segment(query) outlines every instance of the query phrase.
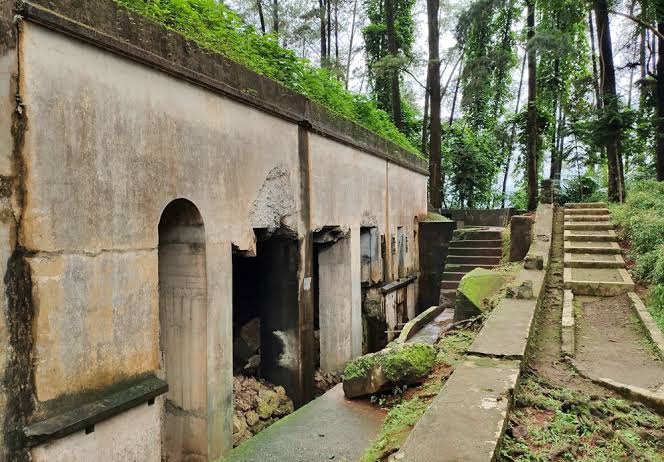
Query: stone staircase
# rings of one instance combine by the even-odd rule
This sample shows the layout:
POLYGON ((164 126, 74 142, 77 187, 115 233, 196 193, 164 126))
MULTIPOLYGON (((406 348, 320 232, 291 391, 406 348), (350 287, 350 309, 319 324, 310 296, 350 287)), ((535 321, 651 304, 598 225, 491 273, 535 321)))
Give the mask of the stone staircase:
POLYGON ((480 228, 475 230, 462 230, 462 233, 456 233, 449 245, 449 251, 444 272, 442 276, 440 300, 441 305, 446 307, 453 306, 458 285, 465 274, 478 267, 489 269, 499 266, 502 254, 502 228, 480 228))
POLYGON ((577 295, 609 296, 618 295, 634 289, 634 283, 625 268, 626 264, 621 254, 621 250, 617 242, 617 236, 610 221, 610 213, 605 203, 570 203, 565 205, 564 281, 566 289, 571 290, 577 295))

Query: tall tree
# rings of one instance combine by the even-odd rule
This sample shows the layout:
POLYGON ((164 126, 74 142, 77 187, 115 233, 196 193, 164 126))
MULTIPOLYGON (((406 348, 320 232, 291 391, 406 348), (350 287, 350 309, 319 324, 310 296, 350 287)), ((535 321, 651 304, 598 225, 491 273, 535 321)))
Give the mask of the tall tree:
POLYGON ((266 28, 264 15, 263 11, 262 0, 256 0, 256 4, 259 17, 261 30, 264 35, 266 32, 266 28))
POLYGON ((273 31, 275 35, 279 35, 279 7, 278 0, 273 0, 273 11, 272 9, 273 17, 273 31))
POLYGON ((329 62, 328 57, 328 43, 327 38, 326 15, 326 4, 325 0, 318 0, 319 8, 320 30, 320 59, 321 67, 327 67, 329 62))
POLYGON ((609 20, 607 0, 595 0, 595 15, 597 26, 597 34, 600 56, 600 69, 601 91, 603 106, 603 126, 604 131, 602 135, 604 147, 606 148, 608 168, 608 197, 611 202, 622 202, 624 198, 624 182, 622 168, 622 159, 620 151, 620 144, 621 126, 617 93, 611 34, 609 20))
MULTIPOLYGON (((402 126, 401 92, 400 94, 400 74, 398 69, 394 67, 389 70, 391 83, 391 107, 392 119, 397 127, 401 130, 402 126)), ((395 18, 395 4, 396 0, 385 0, 385 13, 388 51, 392 57, 398 56, 398 49, 396 33, 395 18)))
MULTIPOLYGON (((509 140, 502 185, 501 208, 505 208, 507 185, 514 145, 516 134, 517 124, 513 122, 509 140)), ((516 101, 515 102, 515 106, 514 115, 516 116, 519 112, 521 98, 524 78, 525 70, 528 54, 524 52, 520 74, 520 78, 516 101)))
POLYGON ((441 130, 441 94, 440 81, 439 24, 438 18, 439 12, 439 0, 427 0, 428 34, 429 61, 427 78, 430 101, 430 143, 429 158, 430 180, 430 193, 431 205, 435 208, 440 208, 442 204, 442 175, 441 130))
POLYGON ((349 42, 347 58, 346 64, 345 85, 345 89, 348 89, 350 74, 351 62, 353 54, 353 46, 356 24, 357 8, 358 4, 358 0, 354 0, 351 26, 349 42))
POLYGON ((527 172, 526 172, 528 199, 527 206, 529 210, 533 210, 537 208, 538 196, 538 175, 537 171, 538 143, 537 116, 537 54, 533 39, 535 35, 535 0, 527 0, 527 7, 528 71, 528 95, 527 124, 526 129, 527 135, 526 162, 527 172))

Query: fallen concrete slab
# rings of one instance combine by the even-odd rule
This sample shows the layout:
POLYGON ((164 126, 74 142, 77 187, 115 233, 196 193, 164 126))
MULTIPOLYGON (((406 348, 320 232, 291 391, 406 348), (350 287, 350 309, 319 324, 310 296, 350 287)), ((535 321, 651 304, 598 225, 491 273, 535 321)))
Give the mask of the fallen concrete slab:
POLYGON ((358 460, 366 448, 377 435, 386 413, 366 401, 353 401, 345 399, 341 383, 320 397, 275 423, 249 440, 233 450, 222 460, 226 462, 309 462, 317 460, 358 460))
POLYGON ((476 357, 468 357, 466 361, 457 368, 444 387, 412 431, 401 449, 389 460, 413 462, 489 462, 493 460, 498 443, 503 435, 513 391, 520 375, 520 361, 510 361, 476 357))

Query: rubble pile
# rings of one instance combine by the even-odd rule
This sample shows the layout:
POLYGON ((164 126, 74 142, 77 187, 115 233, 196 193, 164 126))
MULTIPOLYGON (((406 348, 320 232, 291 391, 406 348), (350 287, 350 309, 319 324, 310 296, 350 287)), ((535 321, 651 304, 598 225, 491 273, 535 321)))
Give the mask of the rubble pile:
POLYGON ((321 395, 342 381, 340 375, 328 372, 325 372, 320 369, 317 369, 314 376, 315 384, 315 391, 317 396, 321 395))
POLYGON ((261 379, 239 375, 234 377, 233 387, 234 391, 233 442, 233 447, 237 446, 281 418, 293 412, 294 408, 292 400, 287 396, 284 388, 280 386, 275 386, 261 379))

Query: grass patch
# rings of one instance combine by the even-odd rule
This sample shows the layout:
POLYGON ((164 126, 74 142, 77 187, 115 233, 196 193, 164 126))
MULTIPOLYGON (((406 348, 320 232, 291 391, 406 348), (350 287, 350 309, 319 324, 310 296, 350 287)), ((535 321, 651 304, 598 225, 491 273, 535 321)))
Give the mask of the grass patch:
POLYGON ((515 399, 516 406, 500 450, 498 461, 545 461, 558 460, 563 461, 608 462, 625 460, 664 461, 664 420, 641 404, 628 402, 620 399, 592 396, 573 390, 556 386, 536 375, 531 374, 524 378, 522 385, 515 399))

